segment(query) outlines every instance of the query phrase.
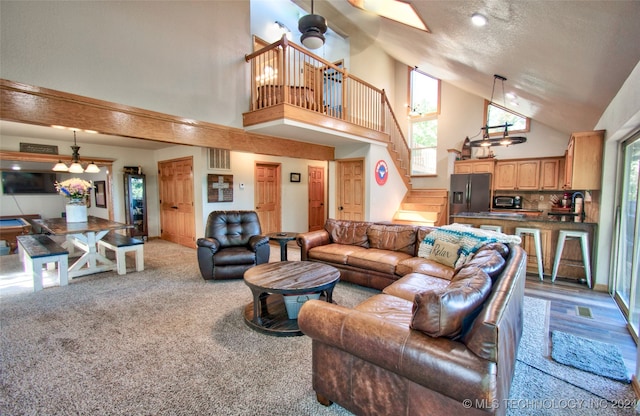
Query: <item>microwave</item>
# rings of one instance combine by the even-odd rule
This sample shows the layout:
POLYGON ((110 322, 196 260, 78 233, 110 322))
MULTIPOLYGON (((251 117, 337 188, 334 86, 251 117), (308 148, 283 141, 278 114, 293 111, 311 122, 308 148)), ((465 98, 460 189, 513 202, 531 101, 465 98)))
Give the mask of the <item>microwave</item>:
POLYGON ((493 209, 522 209, 522 196, 493 196, 493 209))

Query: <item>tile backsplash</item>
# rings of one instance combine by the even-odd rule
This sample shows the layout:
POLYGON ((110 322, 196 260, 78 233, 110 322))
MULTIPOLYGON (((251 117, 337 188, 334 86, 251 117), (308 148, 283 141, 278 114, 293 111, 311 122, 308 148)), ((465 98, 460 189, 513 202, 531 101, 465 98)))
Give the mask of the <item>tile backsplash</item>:
MULTIPOLYGON (((547 212, 552 210, 554 205, 552 201, 552 196, 556 196, 560 201, 563 197, 565 191, 559 191, 551 192, 547 191, 543 192, 533 192, 529 191, 525 192, 508 192, 494 191, 494 195, 504 195, 508 196, 517 195, 521 195, 523 199, 523 204, 522 208, 526 210, 539 210, 547 212)), ((585 195, 584 208, 585 214, 586 216, 585 221, 592 222, 597 222, 599 215, 599 209, 600 191, 590 191, 591 197, 591 202, 588 201, 587 192, 581 191, 585 195)), ((568 192, 571 194, 574 192, 568 192)))

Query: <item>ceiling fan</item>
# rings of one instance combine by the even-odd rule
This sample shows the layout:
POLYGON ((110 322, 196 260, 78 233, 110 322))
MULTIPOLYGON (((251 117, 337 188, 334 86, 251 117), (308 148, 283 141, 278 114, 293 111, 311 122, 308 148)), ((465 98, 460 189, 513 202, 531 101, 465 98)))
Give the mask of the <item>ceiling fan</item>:
POLYGON ((326 19, 322 16, 314 14, 314 2, 311 0, 311 14, 304 16, 299 19, 298 26, 299 30, 302 34, 300 39, 303 45, 309 49, 317 49, 324 45, 325 39, 324 34, 327 30, 327 24, 326 19))

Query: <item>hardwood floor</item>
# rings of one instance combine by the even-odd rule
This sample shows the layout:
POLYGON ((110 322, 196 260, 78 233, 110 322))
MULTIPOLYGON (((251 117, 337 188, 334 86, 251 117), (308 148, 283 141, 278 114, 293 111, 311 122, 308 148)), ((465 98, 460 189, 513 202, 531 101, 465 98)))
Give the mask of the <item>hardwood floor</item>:
POLYGON ((557 330, 611 344, 618 346, 622 354, 630 374, 635 375, 637 354, 636 345, 627 327, 626 321, 613 298, 608 294, 591 290, 584 285, 559 279, 553 284, 546 275, 544 282, 540 281, 537 275, 528 275, 525 287, 525 295, 551 301, 549 323, 549 339, 552 331, 557 330))

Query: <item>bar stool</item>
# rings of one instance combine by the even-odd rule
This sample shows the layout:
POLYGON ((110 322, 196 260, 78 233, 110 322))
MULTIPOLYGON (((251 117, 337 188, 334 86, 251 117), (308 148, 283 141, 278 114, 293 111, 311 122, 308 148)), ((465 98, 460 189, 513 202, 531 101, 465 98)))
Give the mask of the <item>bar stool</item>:
POLYGON ((493 231, 497 232, 502 233, 502 228, 501 226, 493 225, 480 225, 479 228, 481 229, 493 231))
POLYGON ((553 269, 552 276, 552 282, 555 281, 560 260, 566 239, 575 238, 579 238, 580 242, 587 283, 589 288, 592 288, 590 261, 588 241, 588 232, 584 231, 570 230, 560 230, 559 233, 557 246, 553 269))
POLYGON ((533 236, 536 253, 538 268, 538 272, 540 280, 543 281, 543 265, 542 258, 541 237, 540 230, 536 228, 517 227, 515 231, 515 235, 520 236, 523 234, 530 234, 533 236))

